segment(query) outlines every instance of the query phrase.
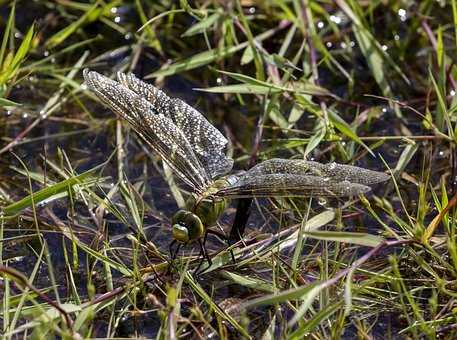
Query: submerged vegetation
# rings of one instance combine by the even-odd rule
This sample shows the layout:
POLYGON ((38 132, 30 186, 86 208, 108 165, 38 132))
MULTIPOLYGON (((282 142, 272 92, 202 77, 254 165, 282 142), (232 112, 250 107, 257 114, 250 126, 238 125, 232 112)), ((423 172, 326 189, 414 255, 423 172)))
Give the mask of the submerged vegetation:
MULTIPOLYGON (((13 1, 1 0, 0 59, 0 218, 1 334, 4 339, 31 337, 90 338, 142 337, 149 338, 321 338, 457 338, 457 145, 456 91, 457 1, 258 0, 211 1, 13 1), (234 168, 239 171, 271 158, 303 159, 350 164, 390 174, 391 179, 370 192, 343 200, 334 198, 261 198, 254 200, 243 240, 228 247, 222 238, 211 235, 206 245, 212 264, 196 276, 194 270, 202 260, 197 246, 184 247, 171 264, 171 216, 188 198, 190 191, 128 125, 117 119, 83 84, 82 69, 89 68, 113 78, 117 72, 131 72, 195 107, 228 138, 228 155, 234 159, 234 168)), ((238 204, 235 200, 219 221, 217 232, 229 234, 238 204)))

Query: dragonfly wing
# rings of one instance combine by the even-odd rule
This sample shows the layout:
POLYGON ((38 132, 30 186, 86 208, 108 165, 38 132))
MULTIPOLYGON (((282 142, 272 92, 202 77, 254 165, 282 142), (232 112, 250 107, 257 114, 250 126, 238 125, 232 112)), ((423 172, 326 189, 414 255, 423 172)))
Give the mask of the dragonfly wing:
POLYGON ((260 163, 249 170, 246 174, 248 176, 253 176, 261 174, 271 174, 275 173, 303 175, 311 175, 324 178, 333 182, 339 182, 346 181, 366 185, 371 185, 386 181, 390 178, 390 176, 382 172, 375 171, 354 166, 335 163, 334 162, 325 164, 313 161, 301 160, 292 160, 275 158, 260 163))
POLYGON ((347 181, 335 182, 327 180, 321 177, 310 175, 304 175, 276 173, 264 174, 252 176, 247 174, 241 177, 235 184, 218 191, 215 195, 226 197, 268 197, 272 196, 281 197, 309 197, 313 196, 324 197, 333 197, 352 196, 364 193, 370 190, 368 186, 347 181))
POLYGON ((168 117, 158 110, 161 106, 161 98, 158 97, 154 105, 139 94, 131 90, 122 84, 108 78, 93 71, 84 70, 84 76, 87 86, 109 107, 117 114, 130 123, 135 130, 162 158, 180 178, 197 192, 202 192, 210 185, 211 181, 196 155, 191 145, 182 131, 178 128, 170 117, 168 117))
POLYGON ((209 175, 213 178, 228 173, 232 168, 233 164, 233 160, 225 155, 224 150, 228 142, 221 132, 214 127, 201 113, 180 99, 170 97, 162 91, 148 83, 142 81, 132 74, 118 73, 118 79, 120 83, 148 101, 149 101, 156 111, 171 119, 179 130, 181 130, 191 146, 194 152, 209 175))
POLYGON ((383 173, 353 166, 334 163, 324 164, 312 161, 279 159, 270 159, 255 166, 239 177, 237 182, 217 192, 217 195, 235 197, 298 196, 308 197, 312 196, 337 197, 358 195, 370 191, 369 185, 388 180, 389 176, 383 173))

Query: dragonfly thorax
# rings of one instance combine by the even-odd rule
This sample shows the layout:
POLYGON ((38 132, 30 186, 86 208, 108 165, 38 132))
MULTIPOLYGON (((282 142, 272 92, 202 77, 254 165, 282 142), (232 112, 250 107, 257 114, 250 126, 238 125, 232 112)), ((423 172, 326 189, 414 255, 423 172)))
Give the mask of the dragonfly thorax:
POLYGON ((204 236, 206 229, 214 225, 217 221, 224 211, 227 203, 227 199, 214 196, 212 195, 219 189, 227 186, 230 182, 226 178, 222 178, 215 181, 212 186, 207 189, 203 194, 198 195, 194 193, 190 195, 186 202, 187 210, 180 210, 172 217, 172 233, 175 240, 182 243, 187 243, 192 242, 204 236))

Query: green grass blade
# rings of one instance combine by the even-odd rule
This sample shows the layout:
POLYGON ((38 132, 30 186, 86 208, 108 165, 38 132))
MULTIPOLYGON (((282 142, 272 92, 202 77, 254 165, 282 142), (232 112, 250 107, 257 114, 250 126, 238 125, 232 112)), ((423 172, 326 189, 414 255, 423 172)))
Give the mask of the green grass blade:
POLYGON ((13 2, 10 14, 9 15, 8 20, 5 27, 3 31, 3 36, 2 43, 0 49, 0 69, 3 69, 4 65, 3 64, 7 46, 11 30, 13 25, 15 14, 16 2, 13 2))
POLYGON ((305 232, 306 235, 312 238, 323 240, 341 242, 360 245, 370 247, 376 247, 385 240, 380 236, 373 235, 364 233, 348 232, 328 231, 311 231, 309 232, 305 232))
POLYGON ((194 25, 187 30, 182 34, 182 37, 187 37, 202 33, 208 29, 214 24, 221 18, 222 14, 221 12, 217 12, 203 19, 198 23, 194 25))
POLYGON ((205 291, 193 278, 187 271, 185 274, 185 282, 188 283, 195 292, 198 295, 212 308, 213 308, 216 313, 224 319, 225 319, 238 331, 244 336, 249 337, 249 336, 245 329, 235 320, 231 316, 226 313, 216 304, 214 302, 211 298, 205 291))
POLYGON ((289 335, 289 339, 297 339, 295 340, 306 338, 306 335, 313 331, 317 327, 321 324, 340 309, 343 303, 341 300, 329 305, 322 309, 312 317, 313 318, 308 319, 291 334, 289 335))
POLYGON ((46 46, 49 48, 53 48, 61 44, 79 29, 89 23, 95 21, 102 15, 105 13, 109 13, 110 9, 118 5, 122 1, 118 0, 117 1, 113 1, 107 5, 100 7, 100 1, 98 1, 78 19, 60 31, 56 33, 52 36, 46 41, 46 46))
POLYGON ((374 156, 374 154, 371 150, 357 135, 351 128, 349 124, 344 121, 335 111, 329 109, 328 111, 328 115, 330 120, 335 127, 337 129, 343 134, 349 138, 356 142, 362 146, 373 156, 374 156))
POLYGON ((25 58, 32 45, 32 41, 34 36, 34 25, 32 24, 17 51, 12 61, 12 65, 11 67, 14 71, 18 68, 20 64, 25 58))
POLYGON ((24 198, 5 207, 1 210, 7 215, 10 215, 18 213, 23 210, 30 207, 34 204, 37 204, 46 200, 50 200, 54 197, 59 198, 61 193, 66 193, 68 189, 75 185, 86 185, 89 183, 94 181, 93 172, 98 168, 94 168, 79 175, 71 177, 67 179, 43 189, 25 197, 24 198))
MULTIPOLYGON (((217 60, 223 59, 245 48, 250 44, 246 41, 237 45, 213 49, 196 54, 184 60, 168 65, 163 66, 162 68, 154 72, 145 78, 154 78, 167 76, 194 69, 208 64, 217 60)), ((260 42, 270 37, 276 33, 277 29, 271 29, 259 35, 255 39, 260 42)))
POLYGON ((274 287, 270 284, 268 282, 253 278, 240 275, 224 270, 220 274, 227 279, 238 285, 240 285, 248 288, 271 293, 274 292, 274 287))
POLYGON ((266 95, 274 93, 277 93, 281 91, 273 86, 268 87, 263 85, 241 84, 235 84, 233 85, 219 86, 208 88, 201 88, 195 89, 203 92, 214 93, 222 93, 243 94, 251 94, 266 95))

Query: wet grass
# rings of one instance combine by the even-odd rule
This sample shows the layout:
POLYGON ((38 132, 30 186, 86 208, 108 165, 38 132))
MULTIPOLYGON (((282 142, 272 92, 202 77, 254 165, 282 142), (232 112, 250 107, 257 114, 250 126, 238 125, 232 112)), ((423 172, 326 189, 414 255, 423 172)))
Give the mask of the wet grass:
MULTIPOLYGON (((457 1, 280 1, 129 1, 1 1, 0 88, 0 208, 1 333, 5 339, 26 337, 63 337, 231 338, 237 336, 257 338, 455 338, 457 334, 457 173, 456 146, 457 136, 455 51, 457 44, 457 1), (145 144, 82 86, 82 69, 87 67, 111 77, 118 71, 135 73, 201 110, 228 138, 237 170, 271 157, 302 158, 353 164, 391 174, 392 180, 368 195, 339 201, 275 199, 256 200, 244 240, 232 247, 236 263, 222 240, 210 238, 208 247, 214 262, 199 277, 192 274, 199 263, 198 248, 186 247, 169 269, 170 218, 189 193, 145 144)), ((220 228, 228 233, 235 213, 234 203, 220 221, 220 228)))

